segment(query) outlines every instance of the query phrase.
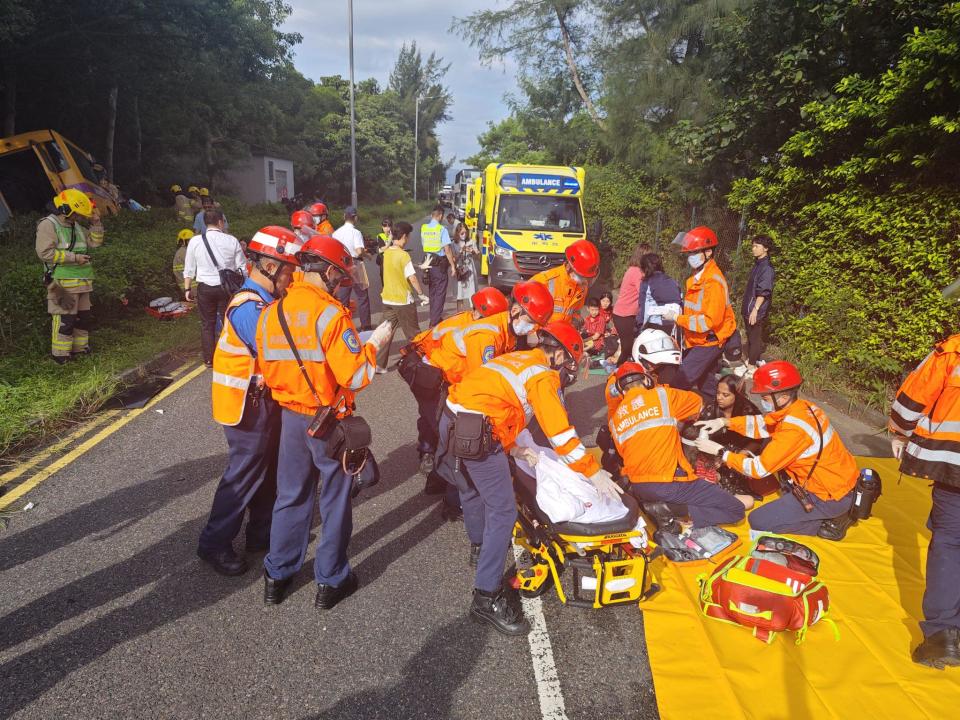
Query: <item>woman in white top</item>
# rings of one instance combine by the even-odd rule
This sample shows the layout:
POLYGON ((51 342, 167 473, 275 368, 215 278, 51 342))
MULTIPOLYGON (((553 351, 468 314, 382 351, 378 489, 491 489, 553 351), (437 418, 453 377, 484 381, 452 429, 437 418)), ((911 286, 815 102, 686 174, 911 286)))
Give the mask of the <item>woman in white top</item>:
POLYGON ((477 290, 477 269, 475 259, 479 254, 476 244, 473 240, 468 240, 468 232, 466 226, 460 222, 454 232, 453 238, 455 246, 454 252, 458 268, 458 278, 456 295, 457 313, 470 308, 470 300, 477 290), (468 273, 465 278, 460 279, 462 272, 468 273))

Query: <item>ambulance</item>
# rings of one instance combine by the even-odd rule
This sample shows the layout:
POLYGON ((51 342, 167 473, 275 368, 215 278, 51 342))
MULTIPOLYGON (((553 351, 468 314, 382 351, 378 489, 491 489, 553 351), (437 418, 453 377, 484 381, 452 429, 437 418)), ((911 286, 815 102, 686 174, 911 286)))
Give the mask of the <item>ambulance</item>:
POLYGON ((481 251, 481 275, 485 276, 488 285, 509 288, 539 272, 564 263, 564 251, 569 244, 586 237, 582 198, 586 171, 581 167, 496 164, 487 165, 480 178, 474 181, 473 192, 469 193, 466 212, 468 227, 474 224, 473 235, 481 251))

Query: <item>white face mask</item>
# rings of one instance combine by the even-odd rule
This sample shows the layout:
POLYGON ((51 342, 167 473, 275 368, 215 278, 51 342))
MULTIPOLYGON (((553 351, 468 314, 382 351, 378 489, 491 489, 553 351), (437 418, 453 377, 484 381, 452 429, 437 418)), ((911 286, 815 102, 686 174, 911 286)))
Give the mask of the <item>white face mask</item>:
POLYGON ((703 253, 696 253, 688 256, 687 261, 690 267, 694 270, 698 270, 704 265, 706 261, 705 257, 703 253))
POLYGON ((767 414, 775 411, 775 407, 773 402, 761 398, 760 403, 760 407, 763 413, 767 414))
POLYGON ((513 330, 517 336, 524 336, 531 332, 535 329, 535 325, 530 320, 525 317, 521 317, 513 320, 512 322, 513 330))
POLYGON ((316 215, 312 215, 315 225, 319 225, 321 221, 321 216, 316 215))

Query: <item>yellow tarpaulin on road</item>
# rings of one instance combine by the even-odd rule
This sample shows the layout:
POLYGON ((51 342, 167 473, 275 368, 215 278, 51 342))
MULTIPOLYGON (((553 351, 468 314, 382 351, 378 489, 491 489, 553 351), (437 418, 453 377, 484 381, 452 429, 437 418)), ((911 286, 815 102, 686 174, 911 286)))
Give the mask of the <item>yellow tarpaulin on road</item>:
MULTIPOLYGON (((668 563, 661 574, 663 592, 643 605, 645 632, 657 699, 662 720, 691 720, 695 718, 750 719, 851 718, 942 719, 960 716, 960 670, 937 671, 912 663, 909 653, 922 640, 919 628, 928 532, 925 526, 931 503, 929 483, 905 476, 899 484, 897 462, 891 459, 859 458, 860 465, 880 471, 884 493, 874 507, 874 517, 851 528, 843 542, 799 538, 820 554, 820 579, 829 587, 832 616, 841 632, 839 642, 826 622, 811 627, 803 644, 795 645, 795 633, 779 633, 769 646, 753 637, 750 630, 704 617, 699 611, 696 575, 710 570, 714 565, 692 567, 668 563)), ((750 548, 746 522, 734 529, 743 537, 742 554, 750 548)))

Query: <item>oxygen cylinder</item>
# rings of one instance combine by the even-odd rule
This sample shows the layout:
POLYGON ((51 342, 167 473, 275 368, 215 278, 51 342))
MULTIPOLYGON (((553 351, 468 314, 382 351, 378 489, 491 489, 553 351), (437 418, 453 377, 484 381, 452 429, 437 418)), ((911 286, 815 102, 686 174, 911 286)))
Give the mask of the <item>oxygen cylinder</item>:
POLYGON ((873 505, 881 493, 881 483, 879 475, 872 469, 867 468, 861 471, 854 490, 854 500, 850 510, 850 517, 854 520, 865 520, 871 516, 873 505))

